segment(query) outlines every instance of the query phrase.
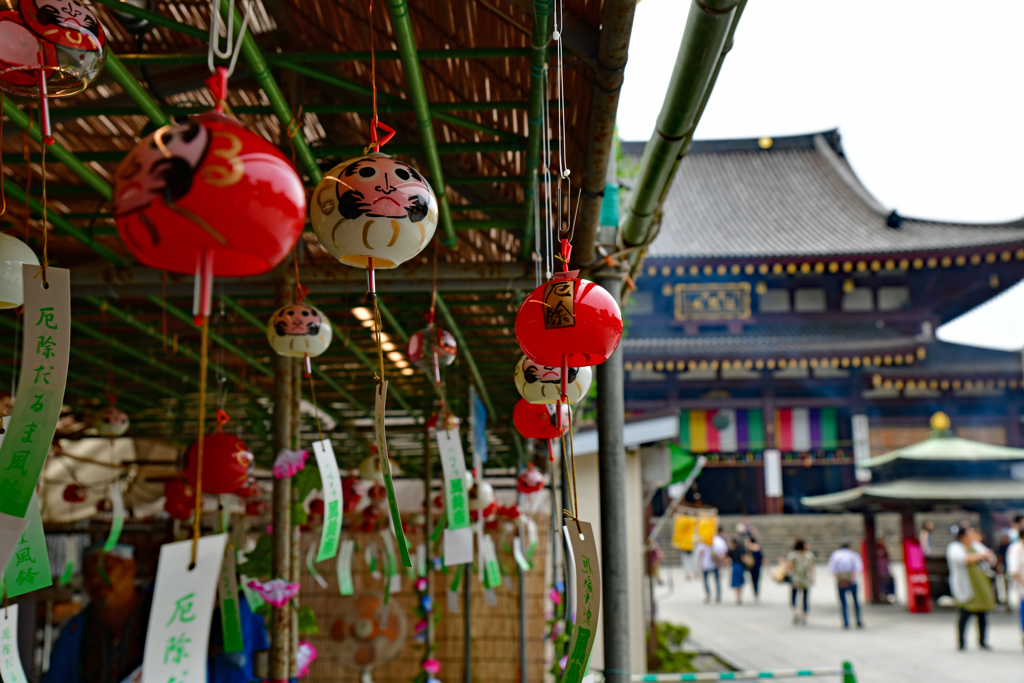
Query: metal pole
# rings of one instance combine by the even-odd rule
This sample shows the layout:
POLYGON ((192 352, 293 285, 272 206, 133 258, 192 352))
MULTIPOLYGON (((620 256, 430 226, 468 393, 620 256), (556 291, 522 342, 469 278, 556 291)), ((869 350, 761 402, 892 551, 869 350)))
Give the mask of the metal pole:
POLYGON ((471 621, 471 579, 473 571, 473 563, 464 565, 463 585, 464 595, 464 683, 473 683, 472 672, 472 645, 471 638, 472 634, 471 621))
MULTIPOLYGON (((292 359, 292 392, 290 408, 291 428, 291 449, 296 450, 301 448, 301 422, 299 409, 302 392, 302 385, 304 377, 303 361, 299 359, 292 359)), ((300 605, 298 595, 293 599, 292 606, 293 611, 290 626, 289 653, 290 675, 293 679, 298 677, 297 657, 299 638, 299 620, 295 616, 300 605)), ((291 554, 290 558, 291 570, 289 581, 296 583, 301 583, 301 553, 300 530, 298 525, 291 525, 291 554)), ((298 499, 298 492, 295 487, 291 487, 291 497, 293 505, 303 502, 298 499)))
MULTIPOLYGON (((291 478, 275 479, 273 483, 273 508, 272 512, 273 532, 273 574, 275 578, 287 578, 291 572, 291 478)), ((273 439, 275 453, 291 446, 291 411, 293 383, 291 375, 294 363, 291 358, 275 355, 273 360, 275 380, 274 392, 273 439)), ((272 608, 270 628, 271 645, 270 660, 270 678, 273 683, 284 683, 290 676, 290 607, 284 608, 272 608)), ((277 306, 283 306, 291 303, 294 289, 286 280, 278 285, 277 306)))
MULTIPOLYGON (((423 434, 424 442, 423 454, 424 460, 424 512, 425 516, 424 543, 427 551, 426 572, 427 589, 426 593, 433 598, 434 592, 432 565, 430 554, 430 538, 433 532, 433 522, 431 514, 432 474, 432 462, 430 442, 430 431, 429 427, 424 426, 423 434)), ((434 623, 433 614, 428 614, 425 636, 426 647, 425 652, 426 657, 431 655, 434 641, 434 623)), ((438 609, 435 604, 432 609, 438 609)))
MULTIPOLYGON (((599 449, 598 458, 601 536, 601 564, 603 593, 602 610, 604 622, 604 658, 605 680, 609 683, 626 683, 630 682, 629 587, 626 513, 624 425, 624 374, 621 345, 605 363, 597 366, 597 415, 599 449)), ((595 277, 596 282, 603 287, 619 302, 623 279, 620 273, 604 271, 595 277)))
MULTIPOLYGON (((517 562, 518 574, 519 620, 520 662, 520 683, 527 683, 527 639, 526 616, 526 604, 525 581, 526 575, 521 566, 517 562)), ((524 454, 520 450, 519 461, 519 468, 520 472, 526 465, 524 454)), ((522 511, 523 494, 517 492, 517 507, 522 511)), ((522 539, 521 527, 520 526, 519 534, 522 539)))

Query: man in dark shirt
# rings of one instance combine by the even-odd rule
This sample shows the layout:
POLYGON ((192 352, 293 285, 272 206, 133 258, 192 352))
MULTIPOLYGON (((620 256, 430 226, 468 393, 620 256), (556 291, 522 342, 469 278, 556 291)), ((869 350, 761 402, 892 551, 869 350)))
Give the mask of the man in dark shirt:
POLYGON ((103 552, 103 543, 96 543, 86 549, 83 556, 83 584, 90 597, 89 606, 65 625, 53 649, 48 670, 41 683, 120 683, 142 665, 152 595, 140 592, 135 588, 136 567, 133 547, 118 544, 109 552, 103 552))

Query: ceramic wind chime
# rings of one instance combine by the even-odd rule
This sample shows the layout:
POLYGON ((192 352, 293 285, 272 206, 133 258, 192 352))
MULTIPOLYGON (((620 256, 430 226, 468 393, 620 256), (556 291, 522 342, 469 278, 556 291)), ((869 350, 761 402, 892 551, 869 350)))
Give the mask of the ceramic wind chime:
POLYGON ((267 324, 266 331, 268 342, 273 350, 280 356, 303 358, 306 376, 311 375, 310 359, 319 356, 327 350, 333 338, 333 332, 331 322, 321 310, 304 302, 304 292, 301 288, 299 302, 281 307, 272 315, 267 324))
POLYGON ((106 57, 106 39, 103 29, 90 3, 79 0, 0 0, 0 89, 14 94, 39 99, 40 131, 45 144, 50 145, 54 143, 50 128, 48 99, 73 96, 85 90, 103 68, 106 57))
MULTIPOLYGON (((22 268, 23 264, 39 265, 39 259, 30 247, 20 240, 4 233, 0 233, 0 309, 7 309, 16 308, 24 303, 24 287, 22 279, 22 268)), ((0 30, 4 26, 0 22, 0 30)))

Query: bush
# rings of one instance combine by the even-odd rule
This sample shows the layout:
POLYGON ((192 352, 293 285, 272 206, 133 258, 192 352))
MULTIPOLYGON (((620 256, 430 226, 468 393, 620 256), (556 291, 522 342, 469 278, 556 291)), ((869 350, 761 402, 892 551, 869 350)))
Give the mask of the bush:
POLYGON ((648 671, 654 673, 684 673, 697 671, 692 665, 693 654, 681 651, 684 641, 688 638, 689 630, 686 626, 662 622, 657 622, 655 631, 656 645, 653 655, 649 654, 648 671))

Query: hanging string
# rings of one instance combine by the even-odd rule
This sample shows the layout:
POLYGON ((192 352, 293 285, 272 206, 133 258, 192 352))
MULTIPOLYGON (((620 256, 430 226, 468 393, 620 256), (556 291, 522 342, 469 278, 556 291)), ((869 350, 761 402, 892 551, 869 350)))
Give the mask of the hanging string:
MULTIPOLYGON (((4 215, 6 211, 6 204, 5 187, 1 178, 0 180, 0 205, 0 216, 4 215)), ((4 102, 4 91, 0 90, 0 112, 3 112, 4 102)), ((3 137, 3 116, 0 114, 0 141, 3 137)), ((0 169, 3 166, 2 145, 0 145, 0 169)))
POLYGON ((382 334, 382 321, 377 302, 376 295, 372 300, 373 305, 376 342, 379 366, 379 376, 375 375, 375 379, 379 384, 383 384, 385 380, 384 359, 381 336, 382 334))
POLYGON ((47 287, 47 281, 46 270, 48 263, 48 231, 47 224, 46 163, 46 153, 47 145, 43 144, 41 146, 41 166, 42 210, 43 253, 40 265, 40 270, 37 274, 41 273, 44 287, 47 287))
POLYGON ((302 127, 303 105, 300 105, 296 113, 293 113, 291 119, 285 127, 286 134, 286 138, 290 147, 292 163, 293 167, 297 168, 296 150, 293 139, 300 131, 302 127))
POLYGON ((566 483, 569 496, 569 504, 573 511, 563 509, 564 514, 575 521, 577 525, 578 532, 582 534, 579 520, 578 505, 578 494, 574 453, 572 438, 572 411, 568 407, 567 401, 556 404, 560 412, 563 406, 567 407, 568 420, 567 430, 561 436, 563 461, 567 477, 566 483), (566 432, 569 436, 568 441, 568 451, 566 447, 566 432))
MULTIPOLYGON (((312 402, 314 409, 314 414, 317 428, 318 440, 322 442, 324 439, 322 432, 318 406, 315 392, 314 381, 311 373, 307 373, 307 377, 309 381, 312 402)), ((307 354, 306 359, 308 365, 308 355, 307 354)))
POLYGON ((435 239, 433 246, 432 284, 430 309, 428 318, 428 322, 432 325, 435 319, 437 295, 437 265, 438 245, 439 241, 435 239))
POLYGON ((299 266, 297 255, 299 244, 298 242, 293 250, 293 261, 294 273, 298 298, 297 303, 301 305, 309 292, 309 288, 302 285, 300 277, 299 266))
POLYGON ((209 315, 203 315, 202 320, 199 389, 196 486, 193 532, 190 571, 195 568, 198 546, 198 541, 201 533, 202 511, 202 485, 204 450, 204 436, 206 401, 208 361, 209 343, 209 315))
POLYGON ((25 195, 25 207, 24 240, 27 244, 30 234, 30 196, 33 174, 31 160, 31 152, 28 131, 34 123, 34 117, 33 110, 29 107, 29 128, 22 132, 23 152, 23 157, 26 164, 27 172, 25 195))

